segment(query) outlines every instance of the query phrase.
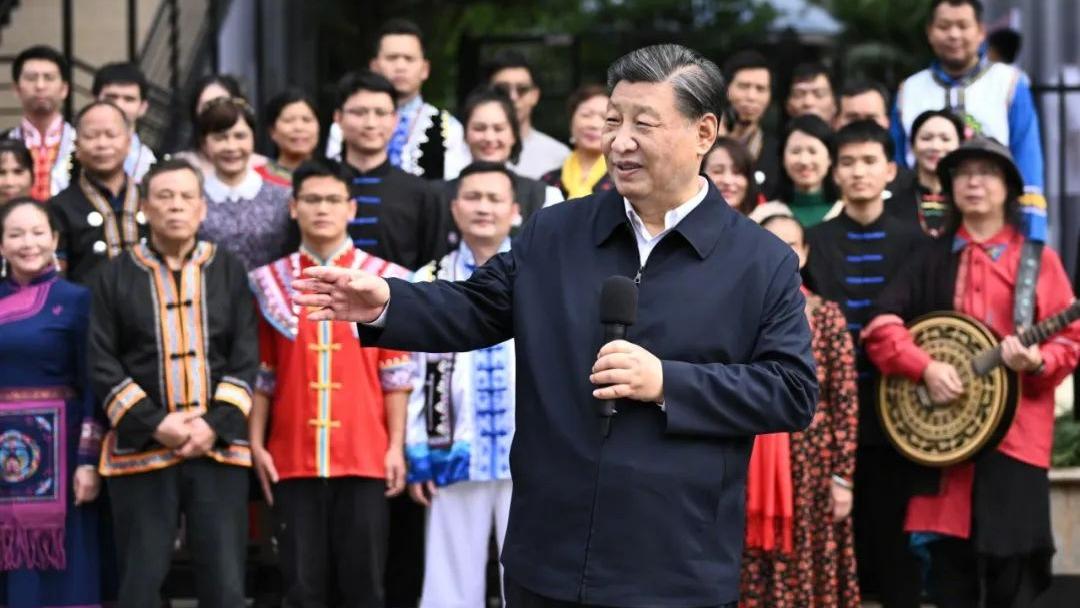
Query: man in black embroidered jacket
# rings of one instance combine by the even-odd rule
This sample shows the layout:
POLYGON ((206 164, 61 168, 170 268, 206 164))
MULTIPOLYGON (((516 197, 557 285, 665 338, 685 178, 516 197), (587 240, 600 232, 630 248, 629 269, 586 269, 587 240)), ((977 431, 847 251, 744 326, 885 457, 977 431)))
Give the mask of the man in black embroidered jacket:
POLYGON ((858 450, 855 476, 853 520, 860 585, 864 590, 873 590, 885 608, 913 608, 920 604, 919 562, 909 550, 903 523, 911 467, 888 443, 876 414, 876 384, 879 373, 864 352, 859 334, 869 319, 881 293, 900 273, 906 263, 925 246, 927 240, 916 225, 889 213, 884 196, 886 185, 896 177, 893 143, 885 128, 871 120, 857 120, 837 131, 832 173, 842 193, 844 207, 839 215, 806 231, 810 254, 804 273, 813 292, 840 304, 856 347, 859 399, 858 450))
POLYGON ((124 164, 131 141, 131 130, 125 114, 119 107, 108 101, 95 101, 83 108, 76 117, 76 155, 81 167, 78 176, 67 188, 51 199, 49 205, 58 220, 60 235, 57 257, 65 267, 67 278, 74 282, 90 285, 105 262, 116 257, 147 235, 145 219, 138 209, 137 185, 125 175, 124 164))
POLYGON ((397 92, 388 80, 372 72, 360 71, 345 75, 338 84, 338 107, 334 114, 335 124, 340 125, 344 138, 342 172, 357 206, 356 217, 350 221, 348 229, 355 246, 372 255, 414 270, 445 253, 450 222, 448 208, 429 183, 394 166, 388 157, 388 145, 398 119, 394 111, 397 92))
POLYGON ((149 239, 116 257, 101 271, 95 288, 90 337, 91 381, 110 422, 101 457, 100 471, 108 480, 116 529, 120 574, 119 606, 135 608, 158 605, 161 586, 167 573, 180 512, 186 516, 188 544, 193 554, 197 595, 201 606, 242 606, 247 524, 247 484, 251 457, 247 439, 247 417, 251 407, 251 387, 258 364, 257 326, 253 300, 242 264, 223 249, 195 238, 206 211, 199 174, 183 160, 159 162, 144 176, 141 207, 151 227, 149 239))

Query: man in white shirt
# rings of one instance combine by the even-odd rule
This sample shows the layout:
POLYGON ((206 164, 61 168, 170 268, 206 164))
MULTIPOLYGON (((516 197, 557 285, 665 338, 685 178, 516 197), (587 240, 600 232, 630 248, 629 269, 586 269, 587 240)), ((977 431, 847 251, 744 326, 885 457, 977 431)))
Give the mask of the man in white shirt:
POLYGON ((533 179, 538 179, 547 172, 561 167, 570 152, 568 147, 556 139, 534 128, 532 122, 532 113, 540 98, 541 91, 533 76, 534 72, 526 59, 521 53, 514 51, 503 51, 487 67, 488 81, 492 86, 506 94, 514 104, 519 124, 522 141, 522 149, 518 162, 510 167, 519 175, 533 179))

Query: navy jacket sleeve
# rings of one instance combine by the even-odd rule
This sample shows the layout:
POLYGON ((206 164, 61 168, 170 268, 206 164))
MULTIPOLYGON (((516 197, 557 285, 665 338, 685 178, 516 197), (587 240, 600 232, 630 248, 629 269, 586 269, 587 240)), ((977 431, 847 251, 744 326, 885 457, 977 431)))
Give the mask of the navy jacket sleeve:
POLYGON ((775 272, 765 293, 764 312, 758 331, 758 337, 749 362, 737 364, 710 363, 699 364, 667 360, 662 361, 665 406, 668 433, 717 437, 742 437, 759 434, 803 430, 811 422, 818 400, 819 387, 811 347, 811 334, 805 314, 805 300, 799 288, 800 280, 794 254, 789 254, 775 272))
POLYGON ((390 298, 383 327, 378 328, 358 323, 360 342, 394 349, 418 352, 466 352, 494 345, 510 339, 513 334, 513 284, 517 266, 527 251, 533 223, 529 221, 510 251, 496 255, 474 272, 468 280, 455 282, 440 280, 416 283, 389 278, 390 298))

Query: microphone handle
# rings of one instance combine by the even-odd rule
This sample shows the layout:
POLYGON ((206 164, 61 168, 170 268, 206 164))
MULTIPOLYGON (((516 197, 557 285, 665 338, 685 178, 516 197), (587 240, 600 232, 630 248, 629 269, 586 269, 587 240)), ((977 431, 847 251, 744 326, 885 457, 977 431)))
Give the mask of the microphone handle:
MULTIPOLYGON (((599 414, 601 418, 601 428, 602 434, 605 438, 610 432, 610 421, 615 412, 615 400, 608 399, 600 401, 599 410, 599 414)), ((627 326, 623 324, 615 323, 604 323, 604 339, 603 344, 607 344, 611 341, 625 339, 627 326)))

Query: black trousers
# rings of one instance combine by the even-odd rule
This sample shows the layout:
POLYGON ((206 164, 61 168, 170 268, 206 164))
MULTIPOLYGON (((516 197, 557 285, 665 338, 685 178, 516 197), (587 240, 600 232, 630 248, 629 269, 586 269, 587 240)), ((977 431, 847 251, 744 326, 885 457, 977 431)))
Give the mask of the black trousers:
POLYGON ((919 608, 922 585, 919 560, 910 549, 908 536, 904 531, 904 522, 910 491, 908 480, 911 474, 911 466, 889 446, 859 446, 856 461, 853 513, 856 555, 860 587, 866 595, 875 595, 884 608, 919 608))
POLYGON ((155 471, 108 478, 120 572, 119 608, 146 608, 160 605, 162 585, 169 571, 180 514, 184 514, 187 525, 187 542, 193 565, 197 598, 200 608, 235 608, 244 606, 244 571, 246 546, 248 470, 244 468, 221 464, 205 457, 155 471))
MULTIPOLYGON (((521 586, 509 578, 504 576, 504 587, 506 603, 506 608, 618 608, 582 604, 575 602, 551 599, 535 593, 521 586)), ((712 607, 702 607, 705 608, 736 608, 736 602, 712 607)))
POLYGON ((278 541, 284 590, 284 606, 288 608, 322 608, 330 606, 349 608, 378 608, 385 604, 383 580, 388 547, 388 512, 384 480, 358 477, 343 477, 329 479, 311 478, 283 480, 274 486, 275 535, 278 541))
POLYGON ((389 532, 390 544, 384 581, 386 586, 386 604, 393 608, 414 608, 418 605, 422 585, 424 564, 426 509, 412 500, 404 493, 389 500, 389 532))
POLYGON ((935 604, 940 608, 1025 608, 1032 605, 1045 587, 1038 558, 1025 556, 1007 557, 995 557, 977 554, 970 540, 947 538, 930 543, 931 565, 929 584, 935 604))

